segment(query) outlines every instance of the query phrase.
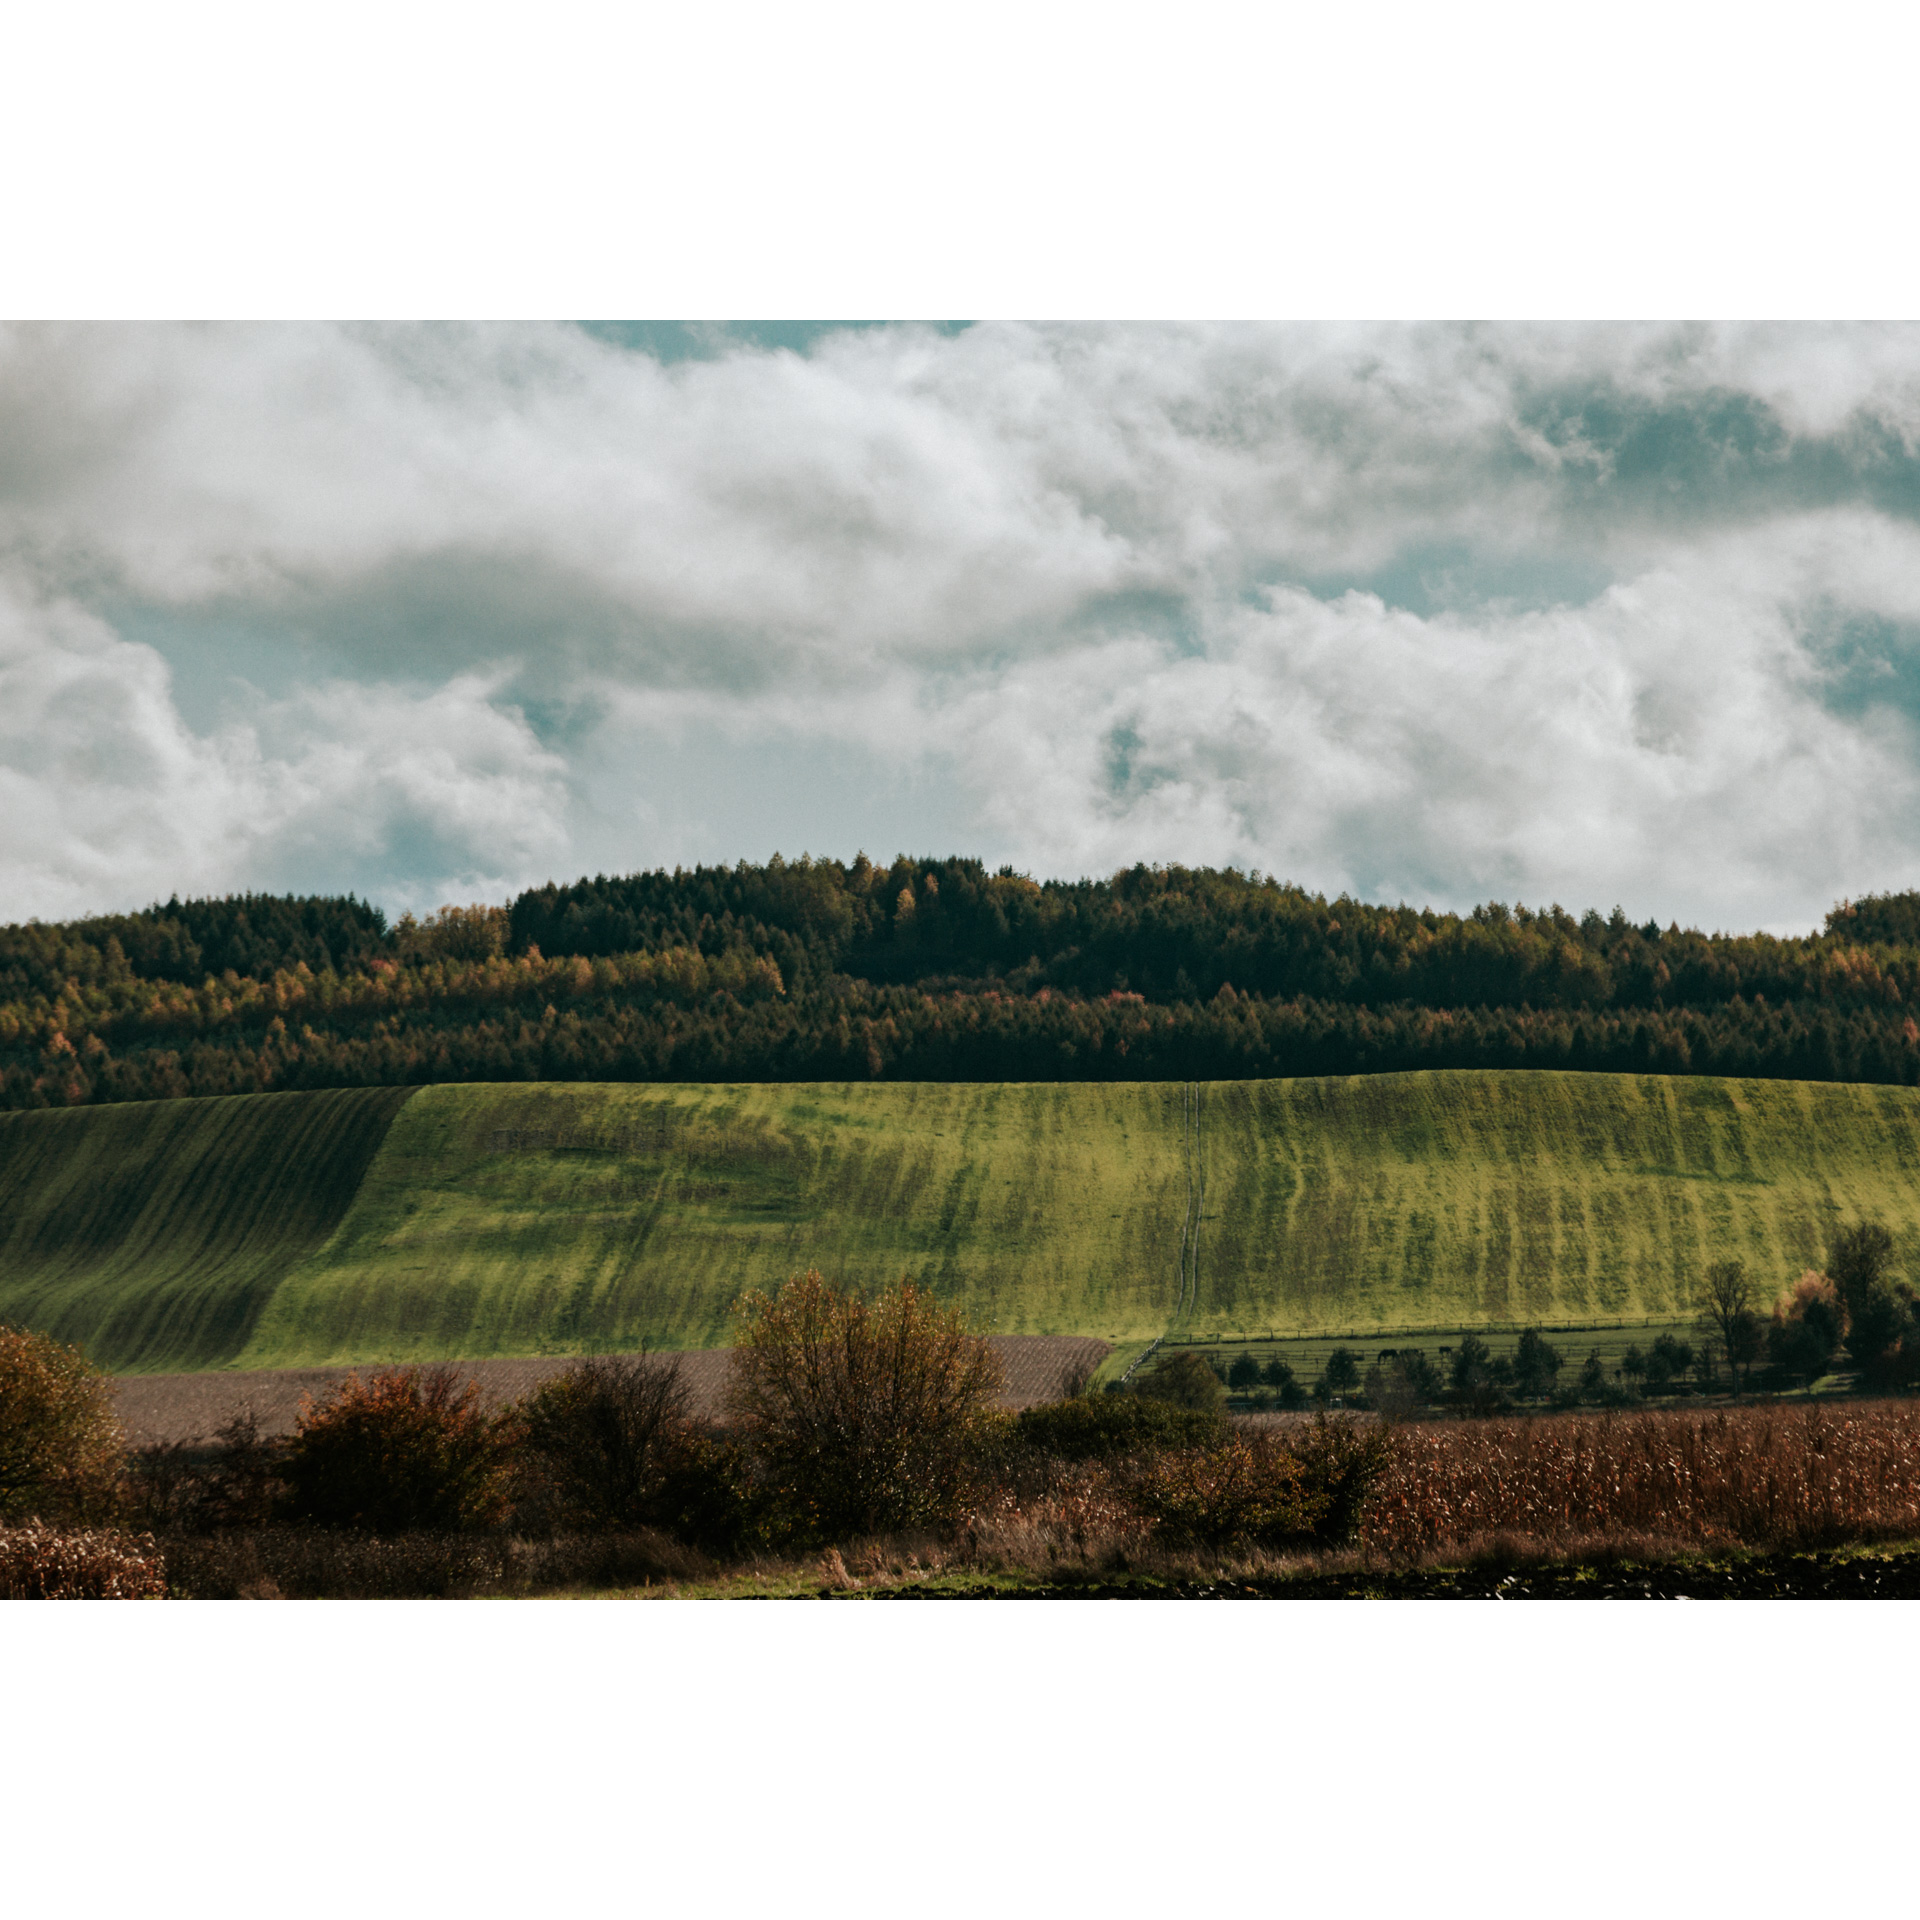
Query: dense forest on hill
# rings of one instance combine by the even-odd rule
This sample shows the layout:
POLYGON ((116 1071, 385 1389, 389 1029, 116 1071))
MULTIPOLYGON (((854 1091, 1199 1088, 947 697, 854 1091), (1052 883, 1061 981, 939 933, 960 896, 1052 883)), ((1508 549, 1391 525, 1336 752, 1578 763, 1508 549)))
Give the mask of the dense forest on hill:
POLYGON ((161 904, 139 913, 0 929, 0 1106, 23 1107, 265 1089, 479 1080, 1083 1079, 1236 1078, 1482 1065, 1911 1083, 1920 1081, 1920 892, 1874 896, 1838 907, 1814 936, 1731 935, 1490 903, 1465 916, 1322 897, 1256 873, 1137 866, 1104 880, 1041 883, 964 858, 871 864, 864 857, 605 876, 396 924, 358 899, 246 896, 161 904))

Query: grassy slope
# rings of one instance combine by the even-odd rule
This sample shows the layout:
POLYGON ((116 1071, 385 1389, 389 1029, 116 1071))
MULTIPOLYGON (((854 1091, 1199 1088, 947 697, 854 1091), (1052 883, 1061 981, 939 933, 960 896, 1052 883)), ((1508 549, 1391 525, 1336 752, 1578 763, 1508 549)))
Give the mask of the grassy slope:
POLYGON ((1698 1272, 1714 1258, 1745 1257, 1767 1294, 1822 1256, 1828 1224, 1839 1215, 1878 1214, 1895 1230, 1903 1260, 1920 1254, 1920 1090, 1715 1078, 1466 1071, 1223 1085, 1208 1088, 1209 1182, 1201 1327, 1302 1333, 1320 1327, 1408 1326, 1686 1314, 1698 1272))
POLYGON ((441 1353, 470 1356, 654 1344, 699 1347, 724 1340, 730 1301, 812 1263, 834 1278, 879 1284, 911 1270, 1003 1333, 1070 1333, 1163 1322, 1185 1188, 1179 1160, 1178 1087, 918 1084, 842 1086, 448 1086, 423 1090, 401 1114, 340 1233, 278 1292, 244 1357, 253 1366, 441 1353), (491 1150, 494 1127, 653 1127, 665 1122, 666 1142, 629 1155, 491 1150))
POLYGON ((0 1116, 0 1317, 80 1342, 104 1365, 158 1368, 219 1365, 239 1356, 271 1291, 303 1256, 322 1245, 340 1222, 408 1089, 369 1089, 159 1102, 0 1116))
MULTIPOLYGON (((29 1195, 42 1251, 26 1283, 12 1237, 0 1240, 0 1312, 64 1327, 122 1366, 280 1365, 716 1342, 729 1300, 806 1264, 868 1284, 913 1271, 1005 1333, 1082 1332, 1135 1341, 1167 1329, 1185 1191, 1177 1085, 576 1086, 551 1084, 424 1088, 399 1110, 352 1203, 326 1244, 286 1214, 287 1186, 250 1231, 309 1249, 279 1285, 228 1286, 172 1242, 150 1200, 139 1247, 102 1250, 109 1235, 73 1202, 114 1155, 89 1130, 153 1128, 192 1109, 226 1111, 238 1142, 254 1137, 239 1117, 269 1101, 393 1101, 394 1094, 286 1096, 8 1117, 0 1134, 0 1205, 29 1195), (657 1127, 669 1130, 630 1154, 492 1150, 495 1127, 657 1127), (80 1171, 22 1172, 22 1140, 48 1130, 26 1162, 51 1170, 75 1144, 80 1171)), ((1831 1219, 1871 1212, 1894 1227, 1904 1267, 1920 1255, 1920 1090, 1801 1083, 1535 1073, 1444 1073, 1208 1085, 1203 1103, 1207 1187, 1198 1306, 1181 1331, 1259 1334, 1684 1315, 1705 1261, 1743 1254, 1768 1293, 1818 1256, 1831 1219)), ((183 1188, 176 1212, 190 1226, 199 1203, 183 1188)))

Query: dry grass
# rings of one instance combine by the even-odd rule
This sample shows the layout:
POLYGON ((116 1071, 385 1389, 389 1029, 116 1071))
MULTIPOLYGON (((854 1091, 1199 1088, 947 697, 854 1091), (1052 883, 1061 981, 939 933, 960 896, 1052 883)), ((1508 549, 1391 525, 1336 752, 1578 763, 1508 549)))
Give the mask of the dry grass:
POLYGON ((33 1520, 20 1528, 0 1529, 0 1599, 135 1599, 164 1597, 166 1589, 160 1557, 152 1537, 105 1531, 60 1531, 33 1520))
POLYGON ((282 1527, 253 1529, 209 1537, 164 1537, 165 1587, 174 1597, 204 1599, 385 1599, 502 1597, 698 1580, 713 1575, 711 1561, 659 1532, 535 1541, 513 1537, 420 1533, 381 1537, 348 1531, 282 1527))
MULTIPOLYGON (((116 1410, 133 1447, 209 1444, 217 1430, 237 1413, 253 1409, 263 1438, 292 1432, 303 1395, 318 1400, 351 1373, 372 1374, 376 1367, 121 1376, 114 1381, 116 1410)), ((1075 1336, 996 1336, 990 1341, 1006 1366, 1007 1384, 998 1404, 1010 1410, 1062 1398, 1093 1371, 1111 1349, 1104 1340, 1075 1336)), ((454 1362, 458 1375, 479 1381, 483 1402, 495 1408, 520 1397, 572 1366, 572 1357, 539 1357, 454 1362)), ((678 1354, 693 1413, 706 1418, 720 1417, 731 1356, 729 1348, 678 1354)))
POLYGON ((1415 1556, 1476 1541, 1545 1543, 1560 1551, 1598 1540, 1653 1539, 1694 1547, 1810 1548, 1920 1534, 1920 1404, 1885 1401, 1821 1408, 1751 1407, 1710 1412, 1660 1411, 1413 1426, 1397 1432, 1394 1462, 1368 1509, 1360 1534, 1364 1547, 1391 1556, 1415 1556))

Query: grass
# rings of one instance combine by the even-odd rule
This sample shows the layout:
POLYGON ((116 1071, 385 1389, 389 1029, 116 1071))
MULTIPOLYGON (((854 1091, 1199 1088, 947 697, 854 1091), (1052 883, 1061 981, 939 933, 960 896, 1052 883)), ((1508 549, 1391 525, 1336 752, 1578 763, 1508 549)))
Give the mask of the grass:
POLYGON ((711 1346, 726 1339, 731 1301, 814 1263, 836 1283, 885 1284, 908 1271, 969 1308, 994 1333, 1094 1333, 1164 1324, 1184 1196, 1176 1087, 907 1084, 870 1086, 557 1086, 426 1088, 401 1112, 338 1234, 279 1288, 243 1357, 249 1367, 418 1357, 711 1346), (495 1149, 496 1129, 629 1130, 638 1142, 625 1151, 495 1149))
POLYGON ((1436 1349, 1457 1329, 1542 1323, 1618 1330, 1554 1334, 1571 1363, 1689 1319, 1699 1273, 1713 1258, 1744 1256, 1766 1296, 1820 1258, 1832 1222, 1870 1214, 1892 1227, 1903 1267, 1920 1255, 1920 1089, 1793 1082, 1453 1070, 1339 1079, 1212 1083, 1203 1088, 1200 1165, 1205 1177, 1194 1300, 1176 1315, 1188 1175, 1177 1084, 492 1085, 165 1103, 0 1117, 0 1314, 62 1332, 121 1369, 247 1368, 711 1345, 725 1339, 729 1302, 811 1263, 836 1280, 874 1286, 911 1272, 999 1333, 1090 1333, 1131 1354, 1155 1336, 1297 1343, 1296 1371, 1310 1379, 1336 1339, 1367 1352, 1411 1328, 1436 1349), (502 1129, 566 1131, 570 1142, 499 1147, 502 1129), (294 1151, 295 1115, 311 1103, 311 1144, 294 1151))
POLYGON ((154 1102, 0 1116, 0 1318, 83 1344, 98 1365, 158 1370, 218 1366, 238 1360, 275 1288, 304 1257, 324 1244, 344 1217, 409 1089, 382 1088, 154 1102))

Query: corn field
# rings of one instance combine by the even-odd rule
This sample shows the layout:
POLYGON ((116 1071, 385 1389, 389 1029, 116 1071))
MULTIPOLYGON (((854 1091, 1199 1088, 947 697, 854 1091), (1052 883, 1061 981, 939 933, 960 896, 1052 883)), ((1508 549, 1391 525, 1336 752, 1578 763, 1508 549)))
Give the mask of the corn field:
POLYGON ((1630 1533, 1709 1545, 1811 1548, 1865 1539, 1920 1535, 1920 1403, 1870 1402, 1829 1409, 1768 1406, 1701 1413, 1670 1411, 1414 1426, 1397 1433, 1394 1462, 1361 1523, 1362 1544, 1389 1553, 1416 1553, 1500 1532, 1551 1542, 1630 1533))

